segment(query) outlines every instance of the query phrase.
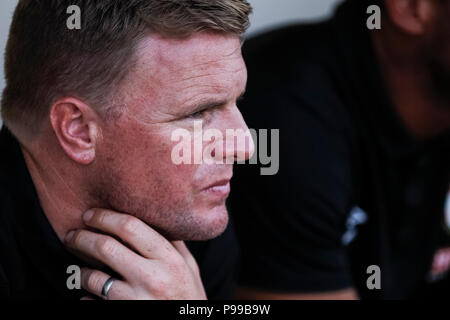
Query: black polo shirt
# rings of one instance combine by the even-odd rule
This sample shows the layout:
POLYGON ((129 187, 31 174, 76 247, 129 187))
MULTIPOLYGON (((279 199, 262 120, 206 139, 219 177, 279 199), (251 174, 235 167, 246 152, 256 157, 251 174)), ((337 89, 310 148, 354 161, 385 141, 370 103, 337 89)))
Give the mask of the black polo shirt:
MULTIPOLYGON (((77 259, 66 250, 49 223, 40 205, 35 188, 25 162, 18 142, 7 129, 3 128, 0 134, 0 283, 0 298, 25 299, 78 299, 87 294, 82 290, 69 290, 66 283, 69 276, 66 269, 73 264, 82 267, 86 264, 77 259)), ((235 282, 235 269, 237 261, 238 248, 231 224, 222 236, 210 241, 190 243, 188 245, 199 265, 206 292, 210 299, 226 299, 231 298, 235 282)))
MULTIPOLYGON (((450 246, 449 235, 444 224, 444 204, 449 187, 450 147, 450 132, 429 141, 418 141, 409 133, 396 111, 384 86, 370 38, 366 20, 369 16, 366 11, 365 1, 349 0, 342 5, 331 20, 321 23, 291 26, 258 36, 246 42, 243 50, 249 73, 247 93, 239 108, 251 129, 280 129, 280 170, 276 176, 261 176, 259 166, 248 165, 236 167, 230 204, 241 246, 242 258, 241 285, 266 291, 288 293, 307 293, 331 291, 355 287, 362 298, 410 298, 422 296, 429 287, 429 273, 434 253, 442 246, 450 246), (373 270, 368 275, 367 268, 372 265, 380 266, 381 290, 369 290, 366 283, 373 270)), ((450 296, 450 287, 447 281, 440 292, 450 296)))

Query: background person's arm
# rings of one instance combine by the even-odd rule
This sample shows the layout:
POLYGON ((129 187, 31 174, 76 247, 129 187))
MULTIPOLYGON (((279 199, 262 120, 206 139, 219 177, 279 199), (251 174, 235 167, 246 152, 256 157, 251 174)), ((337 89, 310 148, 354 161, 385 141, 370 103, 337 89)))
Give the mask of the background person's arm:
MULTIPOLYGON (((230 202, 230 208, 234 218, 241 249, 242 264, 240 278, 240 287, 261 288, 259 292, 241 292, 239 297, 250 296, 263 298, 274 297, 288 298, 293 293, 296 297, 331 298, 355 298, 356 294, 348 289, 354 287, 347 246, 343 238, 347 231, 347 221, 356 204, 356 198, 353 172, 358 160, 354 147, 353 134, 349 113, 338 97, 334 85, 321 65, 309 64, 290 65, 288 60, 277 60, 275 56, 293 44, 280 35, 280 43, 269 43, 275 52, 273 57, 264 47, 254 51, 260 55, 247 55, 250 77, 246 96, 241 103, 241 110, 250 128, 260 129, 280 129, 279 156, 280 170, 275 176, 261 176, 259 166, 236 166, 230 202), (272 293, 285 292, 282 296, 272 293), (269 66, 264 61, 273 61, 269 66)), ((290 55, 296 55, 297 51, 291 47, 290 55)), ((300 47, 298 54, 303 52, 300 47)))

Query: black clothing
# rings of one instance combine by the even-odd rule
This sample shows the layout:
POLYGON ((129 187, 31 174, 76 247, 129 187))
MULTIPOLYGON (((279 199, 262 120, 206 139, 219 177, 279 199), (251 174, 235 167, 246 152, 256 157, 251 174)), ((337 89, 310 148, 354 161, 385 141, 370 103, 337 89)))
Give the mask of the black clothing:
MULTIPOLYGON (((66 283, 69 276, 66 269, 73 264, 81 267, 87 265, 67 251, 55 233, 41 208, 37 194, 23 157, 19 144, 7 129, 3 128, 0 134, 0 287, 0 298, 15 299, 78 299, 88 294, 82 290, 69 290, 66 283)), ((234 288, 235 281, 234 277, 238 253, 238 247, 231 224, 223 235, 211 241, 190 243, 187 244, 199 264, 200 269, 206 292, 210 299, 227 299, 231 298, 234 288)))
MULTIPOLYGON (((260 176, 260 167, 253 165, 236 165, 230 201, 242 254, 241 285, 273 292, 298 293, 323 292, 355 287, 362 298, 414 298, 423 293, 432 258, 442 239, 450 239, 444 232, 444 204, 449 187, 450 149, 450 132, 430 141, 420 142, 412 137, 397 114, 383 83, 366 24, 367 15, 364 1, 346 1, 331 20, 316 24, 292 26, 261 35, 244 43, 244 53, 249 75, 247 93, 239 108, 251 129, 280 129, 280 170, 276 176, 260 176), (365 272, 371 264, 381 267, 381 290, 367 290, 366 281, 370 275, 365 272)), ((445 291, 450 296, 450 285, 445 291)))

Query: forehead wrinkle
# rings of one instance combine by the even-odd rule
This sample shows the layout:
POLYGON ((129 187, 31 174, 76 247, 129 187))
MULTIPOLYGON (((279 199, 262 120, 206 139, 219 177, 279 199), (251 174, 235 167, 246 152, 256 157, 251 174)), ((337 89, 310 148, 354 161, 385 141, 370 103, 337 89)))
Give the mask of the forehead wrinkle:
POLYGON ((208 88, 215 88, 214 93, 219 93, 223 90, 232 90, 235 83, 241 82, 241 77, 245 72, 245 66, 241 66, 238 68, 234 68, 231 70, 225 70, 224 72, 220 72, 224 70, 217 70, 213 73, 201 74, 196 74, 188 76, 177 81, 174 76, 169 82, 174 86, 179 88, 173 88, 179 91, 192 90, 208 88))
MULTIPOLYGON (((223 55, 219 57, 219 56, 209 60, 198 63, 194 63, 188 66, 187 68, 184 63, 180 64, 183 65, 181 66, 187 69, 199 67, 206 65, 213 64, 219 64, 219 63, 231 60, 241 60, 240 49, 242 48, 238 47, 232 53, 223 55)), ((206 57, 208 57, 208 55, 201 55, 196 58, 202 59, 206 57)), ((193 60, 188 60, 191 61, 193 60)))
MULTIPOLYGON (((184 100, 180 102, 180 105, 183 106, 191 101, 198 101, 209 100, 212 98, 210 97, 211 93, 203 92, 202 92, 201 93, 197 93, 188 97, 189 98, 182 99, 184 100), (204 98, 199 98, 201 99, 197 98, 202 96, 204 96, 204 98)), ((226 97, 225 93, 221 98, 217 97, 216 98, 216 99, 221 100, 225 100, 225 95, 226 97)), ((219 92, 221 91, 216 89, 217 93, 221 93, 219 92)))
POLYGON ((213 57, 209 57, 209 55, 203 55, 193 58, 198 58, 196 59, 188 60, 191 64, 180 63, 182 68, 186 69, 190 69, 199 67, 212 65, 215 67, 222 67, 222 68, 228 64, 227 62, 235 60, 239 61, 242 60, 242 56, 240 54, 240 50, 238 51, 234 51, 237 53, 233 53, 229 55, 218 55, 213 57), (203 59, 203 61, 196 64, 196 60, 200 60, 203 59), (207 59, 204 58, 209 58, 207 59))
MULTIPOLYGON (((223 86, 219 86, 205 85, 206 86, 202 86, 202 88, 212 88, 214 89, 214 93, 210 92, 202 92, 191 95, 179 103, 179 105, 183 107, 187 104, 191 103, 193 101, 203 101, 212 100, 211 95, 216 95, 216 97, 219 93, 222 97, 217 97, 214 99, 221 100, 228 100, 226 99, 228 95, 227 93, 226 95, 227 87, 223 86), (200 98, 197 98, 202 96, 206 96, 204 98, 198 99, 200 98)), ((192 86, 198 88, 200 87, 198 86, 192 86)))
POLYGON ((207 56, 197 57, 194 56, 192 59, 182 59, 174 63, 174 61, 170 61, 167 65, 176 70, 181 71, 187 71, 196 70, 203 71, 211 69, 227 70, 229 66, 237 65, 241 65, 245 64, 241 56, 225 57, 216 56, 212 57, 207 56), (203 58, 208 57, 208 60, 203 58), (197 63, 197 60, 202 61, 197 63), (237 61, 234 63, 231 61, 237 61))
POLYGON ((231 53, 223 53, 217 45, 217 38, 209 36, 200 35, 196 38, 184 40, 165 39, 157 35, 152 35, 141 41, 137 49, 137 53, 142 64, 150 64, 150 67, 156 67, 160 68, 165 66, 172 65, 174 61, 178 62, 178 68, 186 65, 185 61, 193 62, 197 60, 201 60, 207 57, 219 57, 218 59, 214 58, 209 61, 194 64, 190 64, 189 68, 200 66, 207 63, 216 62, 227 59, 241 59, 242 57, 240 53, 241 45, 238 39, 235 48, 229 50, 231 53), (215 47, 218 49, 213 52, 210 49, 215 47), (176 59, 181 57, 184 59, 176 59), (199 43, 200 41, 200 45, 195 45, 199 43))
MULTIPOLYGON (((212 54, 211 52, 207 54, 196 54, 195 50, 193 54, 183 55, 178 53, 176 58, 183 57, 182 59, 174 59, 169 57, 163 52, 159 51, 157 55, 157 60, 153 60, 153 64, 157 66, 160 71, 167 71, 172 74, 176 70, 177 72, 192 71, 192 70, 201 72, 209 69, 220 70, 227 70, 226 66, 229 65, 229 60, 242 60, 242 64, 244 64, 241 56, 235 53, 240 53, 240 48, 238 48, 228 55, 212 54)), ((241 65, 241 62, 237 63, 241 65)))
POLYGON ((180 79, 176 79, 176 75, 173 75, 171 81, 173 83, 178 83, 191 80, 199 80, 210 77, 214 82, 216 78, 223 78, 219 80, 222 83, 225 79, 229 81, 237 78, 241 76, 241 73, 245 73, 246 69, 245 67, 245 63, 242 63, 237 66, 233 65, 231 66, 215 63, 215 65, 208 64, 211 66, 203 69, 186 67, 185 68, 188 72, 184 74, 185 76, 180 79))
POLYGON ((177 81, 174 82, 176 83, 184 82, 186 81, 198 79, 204 78, 217 76, 217 74, 215 73, 210 73, 206 74, 201 74, 197 75, 189 76, 185 78, 180 79, 177 81))
POLYGON ((182 82, 184 81, 193 80, 210 77, 214 77, 219 75, 222 74, 229 74, 234 75, 244 70, 244 69, 245 68, 241 67, 233 70, 228 70, 225 68, 216 68, 216 72, 213 72, 205 74, 200 74, 188 76, 179 80, 173 82, 176 83, 182 82))
POLYGON ((224 73, 220 73, 221 69, 213 73, 201 74, 189 76, 180 80, 176 80, 176 74, 166 80, 166 84, 160 82, 160 86, 167 87, 171 87, 174 92, 182 93, 187 91, 188 97, 183 100, 182 103, 183 104, 194 99, 200 95, 216 95, 221 94, 223 98, 228 100, 227 97, 234 94, 234 84, 244 81, 239 74, 245 73, 245 65, 243 65, 238 68, 234 68, 233 70, 225 70, 225 72, 231 76, 221 77, 224 73), (189 95, 192 91, 196 96, 189 95), (207 81, 202 79, 208 79, 207 81))
MULTIPOLYGON (((213 76, 221 72, 232 74, 241 71, 245 66, 240 51, 241 48, 239 44, 229 53, 225 54, 217 52, 213 53, 209 52, 204 54, 200 53, 193 48, 188 48, 187 53, 184 55, 177 51, 170 48, 164 49, 168 46, 171 47, 170 40, 168 43, 156 41, 149 41, 153 46, 151 50, 151 54, 141 55, 144 61, 140 66, 140 74, 143 81, 153 80, 153 83, 165 78, 173 83, 190 80, 201 79, 202 77, 213 76), (242 61, 236 62, 240 65, 238 69, 231 70, 227 70, 230 63, 226 63, 233 59, 242 61), (177 75, 184 74, 189 73, 179 80, 177 79, 177 75), (197 74, 195 73, 207 72, 207 74, 197 74), (208 61, 201 60, 208 57, 208 61), (202 61, 200 63, 195 63, 196 61, 202 61), (176 56, 172 57, 173 53, 176 56), (180 56, 184 59, 179 59, 180 56)), ((143 45, 140 50, 144 50, 148 45, 143 45)))

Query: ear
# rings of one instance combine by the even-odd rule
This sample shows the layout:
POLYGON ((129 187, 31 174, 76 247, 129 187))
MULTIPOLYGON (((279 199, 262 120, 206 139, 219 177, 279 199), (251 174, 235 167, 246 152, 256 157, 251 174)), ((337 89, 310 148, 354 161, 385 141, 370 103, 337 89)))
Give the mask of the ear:
POLYGON ((423 35, 427 29, 428 25, 432 22, 438 8, 435 0, 385 0, 386 9, 391 21, 404 32, 414 35, 423 35))
POLYGON ((87 165, 93 162, 95 158, 96 146, 100 137, 100 133, 99 118, 94 110, 80 100, 73 98, 64 98, 53 104, 50 111, 50 119, 53 129, 62 148, 69 157, 74 161, 83 165, 87 165))

